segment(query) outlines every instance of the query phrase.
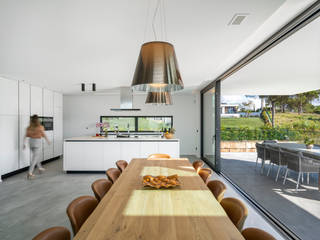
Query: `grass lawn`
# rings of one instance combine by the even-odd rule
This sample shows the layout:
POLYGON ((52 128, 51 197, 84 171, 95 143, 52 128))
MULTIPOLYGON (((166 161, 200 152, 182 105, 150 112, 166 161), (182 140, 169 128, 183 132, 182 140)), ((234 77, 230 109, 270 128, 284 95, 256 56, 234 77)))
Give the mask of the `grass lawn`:
POLYGON ((262 120, 260 118, 256 117, 252 117, 248 118, 221 118, 221 126, 224 128, 231 128, 248 127, 249 129, 253 129, 258 128, 264 126, 264 124, 262 120))
POLYGON ((285 127, 290 127, 296 124, 298 124, 311 125, 311 124, 316 126, 316 130, 319 131, 320 131, 320 114, 307 113, 303 113, 299 115, 298 113, 276 113, 275 124, 276 126, 285 127))

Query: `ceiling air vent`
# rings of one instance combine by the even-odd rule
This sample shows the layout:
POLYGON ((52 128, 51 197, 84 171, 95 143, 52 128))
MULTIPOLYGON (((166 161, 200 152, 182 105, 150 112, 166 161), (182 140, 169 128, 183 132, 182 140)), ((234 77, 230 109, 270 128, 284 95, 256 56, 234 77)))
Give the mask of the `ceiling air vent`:
POLYGON ((243 21, 249 14, 247 13, 238 13, 234 15, 231 20, 228 24, 229 25, 240 25, 243 21))

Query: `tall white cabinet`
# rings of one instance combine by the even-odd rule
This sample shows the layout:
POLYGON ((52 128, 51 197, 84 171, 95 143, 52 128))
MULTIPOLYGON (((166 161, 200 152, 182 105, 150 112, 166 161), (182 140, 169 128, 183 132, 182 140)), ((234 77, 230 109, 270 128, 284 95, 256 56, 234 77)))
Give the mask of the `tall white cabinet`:
POLYGON ((19 168, 23 168, 29 166, 30 164, 30 150, 28 145, 28 141, 26 141, 26 148, 23 148, 24 143, 24 139, 26 132, 26 130, 29 124, 30 120, 30 85, 22 82, 20 82, 19 85, 19 168))
POLYGON ((18 144, 18 115, 18 82, 0 78, 0 168, 1 166, 0 173, 3 174, 9 172, 14 171, 18 169, 18 144))
POLYGON ((50 90, 20 82, 3 78, 0 78, 0 176, 29 166, 31 154, 28 145, 28 141, 26 141, 27 147, 23 149, 25 132, 30 120, 30 116, 36 114, 40 116, 53 117, 54 121, 54 127, 53 131, 45 131, 51 144, 43 143, 43 160, 50 159, 62 155, 63 135, 62 98, 62 94, 54 92, 50 90))
MULTIPOLYGON (((47 117, 54 117, 54 92, 47 89, 43 89, 43 94, 42 92, 43 99, 42 112, 43 112, 42 116, 47 117)), ((43 152, 44 160, 46 160, 50 159, 54 157, 54 137, 53 130, 51 131, 46 131, 46 135, 50 143, 49 145, 43 138, 43 152)))
POLYGON ((59 156, 63 154, 63 98, 62 94, 58 93, 55 92, 53 96, 53 106, 54 106, 53 110, 54 126, 53 137, 54 141, 53 142, 53 149, 54 151, 53 156, 55 157, 59 156))

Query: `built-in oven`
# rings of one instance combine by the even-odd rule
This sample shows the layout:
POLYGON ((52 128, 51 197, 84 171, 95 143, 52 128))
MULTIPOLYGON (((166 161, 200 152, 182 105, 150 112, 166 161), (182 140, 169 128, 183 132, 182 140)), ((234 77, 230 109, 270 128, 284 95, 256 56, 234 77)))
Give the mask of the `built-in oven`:
POLYGON ((39 120, 42 126, 43 124, 45 131, 53 131, 53 117, 47 117, 41 116, 43 117, 39 117, 39 120))

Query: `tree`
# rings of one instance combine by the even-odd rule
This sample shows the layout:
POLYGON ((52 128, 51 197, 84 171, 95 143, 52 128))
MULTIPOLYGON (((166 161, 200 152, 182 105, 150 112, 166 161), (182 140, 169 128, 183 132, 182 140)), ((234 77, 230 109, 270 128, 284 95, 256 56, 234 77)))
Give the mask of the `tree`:
POLYGON ((298 114, 301 114, 304 110, 304 109, 309 103, 315 99, 319 98, 320 90, 314 90, 316 91, 311 91, 303 93, 297 94, 291 97, 289 103, 290 107, 297 110, 298 114))

